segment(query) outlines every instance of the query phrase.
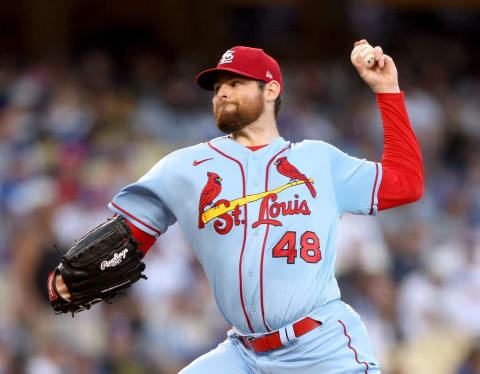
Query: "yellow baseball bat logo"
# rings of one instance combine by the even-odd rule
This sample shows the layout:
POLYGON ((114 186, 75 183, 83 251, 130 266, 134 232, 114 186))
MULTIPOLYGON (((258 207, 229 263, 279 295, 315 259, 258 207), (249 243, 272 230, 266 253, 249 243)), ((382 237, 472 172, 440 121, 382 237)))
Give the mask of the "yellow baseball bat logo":
MULTIPOLYGON (((293 182, 288 183, 276 189, 260 193, 246 196, 247 197, 240 198, 230 201, 228 207, 223 203, 208 209, 201 216, 202 221, 206 224, 213 219, 227 212, 234 210, 237 206, 240 207, 250 202, 253 202, 263 198, 271 194, 276 194, 286 189, 300 184, 304 184, 306 181, 298 180, 293 182)), ((313 178, 309 178, 309 180, 313 185, 314 181, 313 178)))

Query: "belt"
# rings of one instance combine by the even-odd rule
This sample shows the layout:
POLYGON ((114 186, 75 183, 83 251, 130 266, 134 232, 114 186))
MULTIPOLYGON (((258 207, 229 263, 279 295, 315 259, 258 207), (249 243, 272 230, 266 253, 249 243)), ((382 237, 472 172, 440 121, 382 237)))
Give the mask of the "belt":
MULTIPOLYGON (((247 349, 250 349, 255 352, 259 353, 283 347, 287 345, 282 342, 280 331, 285 329, 285 336, 284 340, 290 341, 303 335, 317 327, 323 324, 321 322, 317 321, 307 317, 291 325, 295 336, 289 336, 287 327, 273 333, 264 335, 258 338, 254 338, 246 336, 239 336, 239 338, 247 349)), ((289 332, 293 332, 291 328, 289 332)))

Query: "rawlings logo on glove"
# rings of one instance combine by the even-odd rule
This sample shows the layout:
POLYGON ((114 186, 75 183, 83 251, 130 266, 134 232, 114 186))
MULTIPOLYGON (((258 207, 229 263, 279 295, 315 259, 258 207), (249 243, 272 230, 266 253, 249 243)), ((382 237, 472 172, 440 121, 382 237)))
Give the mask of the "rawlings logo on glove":
POLYGON ((100 267, 102 271, 106 269, 105 268, 109 267, 113 267, 121 263, 123 259, 127 258, 126 257, 126 252, 127 254, 128 250, 126 247, 122 252, 118 253, 115 253, 113 258, 111 260, 107 261, 103 261, 100 266, 100 267))
POLYGON ((73 246, 62 258, 55 271, 51 272, 47 282, 49 299, 53 309, 57 313, 75 313, 88 309, 94 304, 103 300, 108 302, 122 290, 129 287, 141 278, 147 279, 142 273, 145 269, 145 265, 141 260, 144 254, 138 247, 136 240, 132 236, 130 228, 123 217, 119 216, 98 226, 85 235, 78 241, 73 246), (71 296, 69 300, 63 299, 56 287, 56 275, 61 276, 71 296))

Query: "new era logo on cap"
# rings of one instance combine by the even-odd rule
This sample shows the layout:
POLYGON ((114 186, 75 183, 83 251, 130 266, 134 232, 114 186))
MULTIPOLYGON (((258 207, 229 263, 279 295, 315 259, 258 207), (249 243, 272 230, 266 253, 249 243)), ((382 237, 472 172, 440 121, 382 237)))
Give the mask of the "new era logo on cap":
POLYGON ((206 70, 197 75, 196 82, 200 87, 208 90, 212 90, 217 76, 220 71, 228 71, 246 77, 267 82, 274 80, 280 84, 281 93, 283 90, 283 86, 281 72, 278 63, 261 49, 241 46, 237 46, 227 50, 222 56, 216 68, 206 70))

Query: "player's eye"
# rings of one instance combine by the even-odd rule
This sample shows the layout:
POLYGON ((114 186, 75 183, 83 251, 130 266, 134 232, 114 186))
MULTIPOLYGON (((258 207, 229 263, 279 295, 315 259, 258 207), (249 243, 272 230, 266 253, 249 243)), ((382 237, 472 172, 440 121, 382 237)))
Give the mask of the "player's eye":
POLYGON ((236 87, 241 85, 241 82, 239 81, 233 81, 232 84, 232 86, 236 87))

